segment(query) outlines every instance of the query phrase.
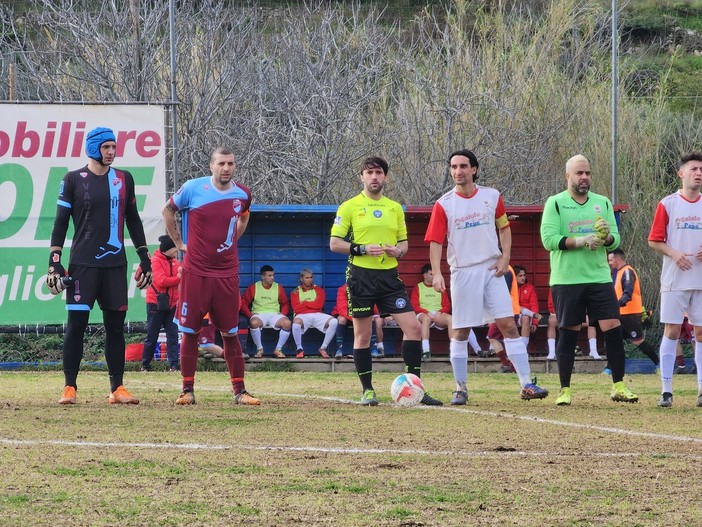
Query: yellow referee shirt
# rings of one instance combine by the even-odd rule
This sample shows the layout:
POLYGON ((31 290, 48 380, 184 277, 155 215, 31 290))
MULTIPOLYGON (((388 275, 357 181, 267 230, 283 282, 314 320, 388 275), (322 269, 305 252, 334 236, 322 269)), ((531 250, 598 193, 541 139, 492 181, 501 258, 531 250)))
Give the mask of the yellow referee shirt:
MULTIPOLYGON (((331 232, 331 236, 344 239, 348 238, 350 242, 362 245, 377 244, 383 246, 393 246, 408 238, 404 212, 400 204, 383 196, 379 200, 371 199, 362 192, 355 197, 348 200, 340 205, 331 232)), ((349 262, 356 266, 371 269, 391 269, 397 267, 397 259, 386 255, 378 257, 369 255, 357 256, 350 255, 349 262)))

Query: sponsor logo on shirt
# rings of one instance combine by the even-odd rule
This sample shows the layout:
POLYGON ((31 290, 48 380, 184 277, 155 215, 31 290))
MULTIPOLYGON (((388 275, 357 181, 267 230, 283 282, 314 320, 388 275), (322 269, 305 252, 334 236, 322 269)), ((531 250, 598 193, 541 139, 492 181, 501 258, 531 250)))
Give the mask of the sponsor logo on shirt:
POLYGON ((486 212, 475 212, 456 219, 455 218, 454 222, 456 229, 460 230, 465 229, 486 225, 490 224, 490 214, 486 212))
POLYGON ((679 218, 675 218, 675 229, 682 230, 697 230, 702 229, 702 219, 698 216, 687 216, 679 218))

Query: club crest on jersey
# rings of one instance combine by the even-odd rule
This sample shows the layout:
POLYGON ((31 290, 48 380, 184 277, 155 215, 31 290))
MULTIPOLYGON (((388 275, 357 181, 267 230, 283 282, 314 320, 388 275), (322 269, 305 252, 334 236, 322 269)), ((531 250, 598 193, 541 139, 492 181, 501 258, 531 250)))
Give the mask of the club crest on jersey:
POLYGON ((232 202, 232 206, 235 213, 237 214, 241 213, 243 206, 240 200, 237 199, 232 202))
POLYGON ((374 210, 373 215, 377 218, 381 218, 382 216, 382 211, 378 210, 374 210))
POLYGON ((112 185, 116 187, 120 185, 120 180, 117 178, 116 178, 112 180, 112 185))
POLYGON ((594 205, 593 208, 596 214, 601 214, 601 212, 602 210, 600 205, 594 205))
POLYGON ((404 308, 406 305, 406 300, 403 298, 397 298, 395 302, 396 307, 400 309, 404 308))
POLYGON ((83 178, 86 178, 88 175, 88 173, 86 172, 80 172, 80 176, 83 178))
POLYGON ((208 190, 210 189, 209 185, 205 184, 204 186, 203 184, 203 188, 204 190, 208 190))

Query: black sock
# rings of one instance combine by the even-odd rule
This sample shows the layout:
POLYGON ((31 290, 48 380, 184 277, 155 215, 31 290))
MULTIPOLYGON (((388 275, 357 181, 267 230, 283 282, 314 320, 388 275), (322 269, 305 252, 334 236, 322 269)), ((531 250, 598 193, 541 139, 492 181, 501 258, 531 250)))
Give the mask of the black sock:
POLYGON ((405 371, 421 378, 421 366, 422 352, 421 341, 414 341, 404 340, 402 344, 402 356, 405 363, 405 371))
POLYGON ((68 317, 66 329, 64 337, 62 358, 65 382, 65 386, 71 386, 77 389, 77 377, 84 350, 84 336, 88 323, 90 311, 68 311, 68 317))
POLYGON ((655 350, 652 345, 645 341, 644 341, 636 346, 657 366, 659 365, 659 358, 658 354, 655 350))
POLYGON ((625 368, 625 353, 624 344, 622 336, 621 326, 619 326, 604 332, 605 345, 607 350, 608 362, 612 371, 612 379, 615 383, 623 380, 625 368))
POLYGON ((556 350, 556 354, 561 387, 570 387, 570 383, 575 359, 575 349, 579 332, 573 330, 561 328, 559 332, 559 337, 556 350))
POLYGON ((112 393, 123 384, 123 379, 125 364, 125 348, 124 323, 126 316, 126 311, 103 310, 103 318, 105 330, 105 357, 108 368, 111 390, 112 393))
POLYGON ((364 391, 367 390, 373 390, 372 381, 372 358, 370 348, 371 347, 358 349, 354 347, 353 354, 355 367, 364 391))

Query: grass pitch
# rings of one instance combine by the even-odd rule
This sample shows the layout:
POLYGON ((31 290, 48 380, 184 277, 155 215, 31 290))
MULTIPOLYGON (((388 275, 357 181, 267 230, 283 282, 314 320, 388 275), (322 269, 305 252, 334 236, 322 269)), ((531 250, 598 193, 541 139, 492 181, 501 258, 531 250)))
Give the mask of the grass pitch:
MULTIPOLYGON (((538 382, 553 392, 543 401, 520 401, 515 375, 475 373, 469 377, 470 397, 468 407, 401 407, 390 404, 389 386, 395 374, 378 372, 373 379, 382 403, 376 408, 359 407, 360 387, 354 373, 248 372, 247 389, 264 401, 261 407, 233 406, 226 373, 205 371, 197 374, 197 406, 176 408, 173 403, 180 391, 180 376, 166 373, 128 373, 125 385, 143 401, 140 406, 108 406, 106 372, 86 372, 79 375, 78 405, 67 407, 56 405, 63 383, 61 372, 0 372, 3 400, 0 410, 0 524, 11 526, 230 526, 464 526, 469 525, 650 526, 702 525, 699 466, 702 459, 702 408, 695 408, 697 388, 695 376, 676 376, 674 408, 658 409, 659 379, 653 375, 627 376, 628 383, 642 400, 635 405, 609 401, 610 380, 602 375, 574 375, 572 407, 555 407, 556 375, 541 375, 538 382)), ((453 384, 449 374, 426 374, 423 380, 432 394, 448 403, 453 384)))

